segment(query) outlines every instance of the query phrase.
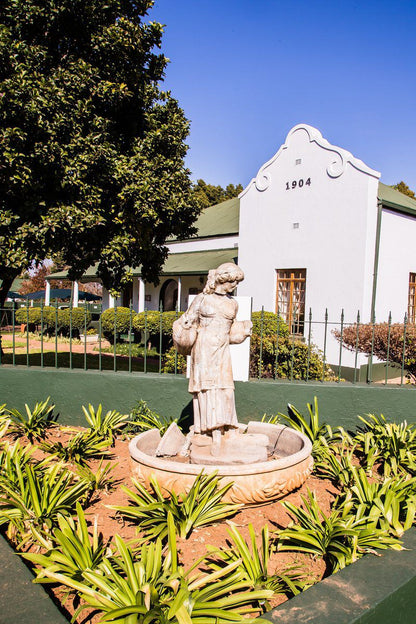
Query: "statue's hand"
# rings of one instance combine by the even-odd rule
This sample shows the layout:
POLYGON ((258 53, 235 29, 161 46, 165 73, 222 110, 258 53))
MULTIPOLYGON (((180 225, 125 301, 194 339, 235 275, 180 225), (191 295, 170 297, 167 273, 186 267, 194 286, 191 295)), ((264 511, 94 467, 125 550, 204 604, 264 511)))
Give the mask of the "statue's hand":
POLYGON ((252 332, 252 328, 253 324, 252 321, 248 320, 247 320, 245 321, 244 322, 244 327, 246 335, 247 336, 251 336, 252 332))

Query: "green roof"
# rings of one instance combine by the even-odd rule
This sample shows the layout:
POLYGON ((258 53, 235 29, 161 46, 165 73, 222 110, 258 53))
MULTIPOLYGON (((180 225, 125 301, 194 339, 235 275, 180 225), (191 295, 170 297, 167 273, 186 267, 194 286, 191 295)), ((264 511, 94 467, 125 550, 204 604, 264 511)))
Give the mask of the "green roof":
POLYGON ((416 199, 414 199, 389 186, 379 182, 378 191, 378 196, 384 206, 408 214, 412 214, 416 215, 416 199))
MULTIPOLYGON (((224 262, 237 262, 238 251, 237 247, 230 249, 225 249, 198 251, 173 254, 169 255, 162 269, 161 275, 194 275, 207 274, 210 269, 215 268, 224 262)), ((88 269, 80 281, 96 281, 96 265, 88 269)), ((48 280, 55 279, 63 279, 67 277, 67 271, 63 271, 46 276, 48 280)), ((140 266, 132 270, 133 277, 141 277, 141 268, 140 266)))
MULTIPOLYGON (((204 209, 199 216, 197 220, 194 224, 198 231, 192 239, 231 235, 239 234, 239 217, 240 201, 238 197, 231 199, 204 209)), ((170 242, 179 239, 170 239, 170 242)))

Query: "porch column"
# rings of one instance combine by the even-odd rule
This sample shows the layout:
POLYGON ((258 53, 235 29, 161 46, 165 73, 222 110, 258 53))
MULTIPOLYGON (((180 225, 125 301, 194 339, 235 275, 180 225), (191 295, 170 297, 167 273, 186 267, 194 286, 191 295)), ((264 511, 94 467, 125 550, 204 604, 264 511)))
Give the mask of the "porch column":
POLYGON ((114 297, 110 294, 109 293, 108 305, 109 303, 109 308, 114 308, 115 306, 115 301, 114 297))
POLYGON ((46 281, 45 292, 45 303, 44 301, 45 306, 49 306, 50 304, 50 293, 51 289, 50 282, 48 281, 46 281))
POLYGON ((79 285, 77 281, 73 282, 73 301, 72 303, 73 307, 78 307, 79 299, 79 285))
POLYGON ((145 306, 145 284, 144 280, 140 277, 138 279, 139 290, 138 303, 138 311, 139 313, 144 312, 145 306))
POLYGON ((181 311, 181 293, 182 287, 181 280, 181 276, 179 276, 178 279, 178 286, 177 305, 177 310, 180 311, 181 311))

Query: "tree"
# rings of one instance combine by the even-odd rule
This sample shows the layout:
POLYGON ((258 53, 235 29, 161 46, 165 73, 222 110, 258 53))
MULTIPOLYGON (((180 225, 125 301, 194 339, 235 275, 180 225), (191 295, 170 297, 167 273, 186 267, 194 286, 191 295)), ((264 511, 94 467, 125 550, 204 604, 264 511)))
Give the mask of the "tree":
POLYGON ((143 21, 153 4, 153 0, 3 0, 0 9, 0 274, 2 279, 0 308, 15 277, 34 261, 38 263, 58 252, 66 265, 70 265, 69 278, 77 280, 92 263, 98 262, 98 274, 106 286, 116 290, 131 278, 128 267, 141 265, 143 278, 155 282, 167 254, 165 239, 171 235, 181 238, 191 235, 198 210, 184 162, 189 125, 177 101, 159 88, 168 61, 159 51, 163 29, 160 23, 143 21))
POLYGON ((401 181, 395 185, 393 185, 393 188, 408 196, 412 198, 416 198, 415 193, 402 181, 401 181))
MULTIPOLYGON (((403 350, 404 352, 404 366, 409 374, 416 380, 416 326, 409 323, 406 328, 406 337, 404 330, 404 324, 396 323, 391 324, 389 329, 388 323, 370 324, 358 325, 358 337, 356 324, 345 327, 343 331, 342 343, 348 350, 353 351, 357 350, 362 353, 368 356, 372 353, 376 357, 385 363, 388 357, 390 363, 395 363, 401 367, 403 360, 403 350)), ((339 330, 334 330, 335 337, 340 341, 341 337, 339 330)))
POLYGON ((215 186, 216 185, 207 184, 203 179, 199 179, 193 186, 193 191, 194 197, 196 197, 199 204, 202 208, 206 208, 237 196, 242 192, 243 188, 241 184, 234 186, 234 184, 228 184, 225 189, 219 185, 215 186))

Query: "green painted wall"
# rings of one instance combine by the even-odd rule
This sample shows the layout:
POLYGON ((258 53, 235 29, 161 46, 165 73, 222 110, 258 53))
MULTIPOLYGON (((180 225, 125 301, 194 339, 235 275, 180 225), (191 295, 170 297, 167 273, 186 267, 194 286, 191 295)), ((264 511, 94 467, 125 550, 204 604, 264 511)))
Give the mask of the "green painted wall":
MULTIPOLYGON (((0 370, 0 403, 6 403, 10 407, 23 408, 26 401, 29 405, 50 396, 55 404, 62 423, 82 424, 83 420, 81 405, 102 403, 105 410, 114 409, 127 413, 139 399, 144 399, 152 409, 164 415, 176 415, 191 409, 190 396, 187 391, 187 380, 180 376, 134 373, 48 369, 2 366, 0 370)), ((292 403, 302 411, 308 402, 312 402, 315 394, 318 398, 321 419, 335 426, 353 427, 357 422, 357 415, 369 413, 382 413, 391 420, 416 422, 416 388, 412 387, 354 385, 346 383, 336 384, 275 382, 271 381, 253 381, 246 383, 236 382, 236 404, 240 422, 261 418, 264 413, 271 414, 286 410, 287 402, 292 403)))

